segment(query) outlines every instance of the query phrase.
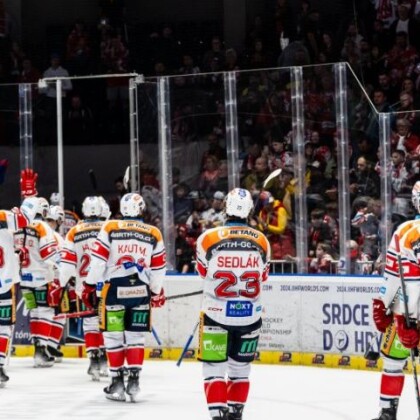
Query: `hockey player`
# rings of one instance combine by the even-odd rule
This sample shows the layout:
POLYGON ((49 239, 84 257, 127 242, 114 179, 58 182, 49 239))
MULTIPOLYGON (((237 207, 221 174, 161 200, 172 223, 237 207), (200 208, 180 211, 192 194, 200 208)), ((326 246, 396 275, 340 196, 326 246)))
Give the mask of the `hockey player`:
POLYGON ((383 333, 381 343, 381 354, 383 358, 383 371, 381 376, 380 395, 380 400, 379 404, 381 408, 379 415, 375 420, 396 420, 398 405, 403 389, 405 376, 403 370, 405 363, 410 355, 410 351, 402 345, 399 338, 396 333, 396 324, 393 319, 393 314, 396 304, 396 299, 400 286, 400 279, 396 246, 395 237, 401 238, 414 226, 420 226, 420 181, 417 181, 412 190, 412 203, 416 211, 417 215, 415 219, 403 223, 397 228, 393 237, 388 247, 386 255, 386 264, 384 274, 384 283, 380 290, 380 296, 373 300, 373 319, 378 330, 383 333))
MULTIPOLYGON (((81 300, 82 296, 83 283, 86 279, 89 264, 91 259, 90 250, 103 224, 101 220, 103 214, 106 210, 100 198, 95 196, 89 196, 84 199, 82 206, 82 212, 85 219, 70 229, 66 236, 65 244, 61 253, 61 265, 60 269, 61 279, 61 286, 65 285, 71 278, 75 278, 76 294, 81 300)), ((106 376, 106 369, 101 368, 101 360, 106 362, 106 356, 102 353, 103 341, 102 333, 99 330, 98 314, 93 314, 83 318, 83 329, 86 349, 90 362, 87 374, 91 375, 93 380, 98 381, 101 375, 102 369, 102 376, 106 376)))
POLYGON ((254 359, 259 337, 262 310, 261 295, 261 283, 268 279, 271 253, 270 245, 264 234, 248 226, 248 219, 252 216, 253 202, 250 192, 244 189, 235 188, 225 198, 225 211, 227 219, 225 225, 205 231, 197 240, 197 271, 204 280, 204 295, 200 320, 199 345, 198 358, 203 362, 204 389, 210 414, 213 420, 240 420, 248 395, 250 383, 249 379, 251 363, 254 359))
MULTIPOLYGON (((59 279, 60 251, 63 248, 64 240, 59 231, 65 220, 65 214, 63 208, 57 205, 50 206, 46 221, 53 231, 57 246, 57 250, 54 271, 54 280, 48 286, 48 298, 49 306, 55 308, 55 312, 60 312, 60 310, 68 310, 68 301, 66 291, 61 287, 59 279)), ((60 319, 56 320, 53 320, 48 341, 46 348, 49 355, 55 358, 56 363, 62 360, 63 354, 59 349, 66 321, 65 319, 60 319)))
POLYGON ((82 293, 83 302, 89 307, 96 307, 96 291, 98 283, 104 281, 99 307, 100 327, 103 333, 112 383, 103 390, 107 399, 125 401, 127 396, 133 402, 138 401, 139 383, 139 375, 142 368, 144 356, 145 332, 151 330, 150 308, 163 306, 165 299, 162 284, 166 268, 166 254, 161 232, 155 227, 141 221, 146 206, 143 197, 136 193, 128 193, 121 198, 120 209, 124 220, 112 220, 105 222, 91 250, 91 262, 82 293), (128 382, 124 383, 124 364, 128 370, 128 382))
POLYGON ((14 251, 14 242, 13 233, 17 230, 25 227, 32 222, 35 216, 38 200, 36 197, 24 198, 20 209, 15 208, 10 211, 0 210, 0 314, 0 388, 10 379, 5 372, 4 366, 14 324, 16 315, 16 284, 20 282, 19 267, 19 261, 17 256, 14 251))
POLYGON ((54 316, 55 310, 50 301, 50 295, 48 291, 49 284, 54 280, 54 265, 56 261, 57 243, 52 230, 45 221, 49 211, 49 205, 46 199, 38 197, 38 204, 34 221, 29 225, 15 234, 15 245, 19 252, 21 271, 21 285, 23 297, 30 316, 30 333, 35 347, 34 362, 34 367, 49 367, 53 365, 54 359, 47 351, 51 331, 55 326, 54 316))

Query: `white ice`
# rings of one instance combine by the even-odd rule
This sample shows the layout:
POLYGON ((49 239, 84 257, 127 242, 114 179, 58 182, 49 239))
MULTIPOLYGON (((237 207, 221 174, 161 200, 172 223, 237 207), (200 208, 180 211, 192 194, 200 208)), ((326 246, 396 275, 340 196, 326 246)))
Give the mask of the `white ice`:
MULTIPOLYGON (((32 368, 32 358, 12 358, 7 369, 10 379, 6 387, 0 390, 0 419, 63 420, 129 420, 164 420, 209 420, 202 387, 201 363, 192 361, 185 362, 179 367, 172 361, 145 361, 141 378, 141 400, 138 404, 107 401, 101 389, 109 382, 105 377, 100 383, 91 381, 86 373, 87 359, 67 359, 51 368, 38 369, 32 368)), ((243 420, 372 420, 378 412, 378 394, 380 374, 376 372, 293 366, 253 365, 251 375, 251 389, 243 420)), ((415 420, 418 416, 412 375, 407 375, 398 419, 415 420)))

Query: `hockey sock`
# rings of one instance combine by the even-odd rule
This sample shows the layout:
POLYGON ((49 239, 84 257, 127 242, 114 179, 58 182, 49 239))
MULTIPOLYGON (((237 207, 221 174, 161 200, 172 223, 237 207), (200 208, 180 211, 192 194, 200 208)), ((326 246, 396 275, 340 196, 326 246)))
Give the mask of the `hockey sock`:
POLYGON ((384 408, 389 408, 391 405, 391 401, 395 399, 400 397, 403 389, 405 377, 403 371, 397 371, 393 372, 384 372, 381 377, 380 398, 380 406, 384 408))
POLYGON ((126 355, 127 367, 130 368, 136 368, 141 369, 144 359, 144 347, 142 346, 130 345, 126 348, 126 355))
POLYGON ((0 366, 3 366, 5 362, 9 340, 9 336, 5 335, 0 335, 0 366))
POLYGON ((116 376, 118 375, 118 371, 123 368, 125 359, 125 351, 123 346, 113 348, 109 348, 106 350, 108 359, 109 368, 111 375, 112 376, 116 376))
POLYGON ((209 377, 204 379, 204 387, 208 408, 212 417, 219 415, 220 409, 227 406, 227 385, 225 380, 221 377, 209 377))
POLYGON ((51 324, 45 320, 37 318, 35 318, 30 320, 30 331, 31 337, 32 339, 36 339, 43 345, 47 345, 51 328, 51 324))
POLYGON ((86 350, 88 352, 99 349, 101 345, 101 341, 103 345, 103 339, 101 340, 102 334, 98 331, 88 331, 84 333, 84 334, 86 350))
POLYGON ((248 377, 240 378, 228 378, 227 387, 227 397, 228 405, 239 404, 245 404, 248 396, 250 385, 248 377))
POLYGON ((64 331, 64 325, 59 323, 53 323, 50 330, 49 335, 48 345, 49 345, 57 349, 59 345, 64 331))

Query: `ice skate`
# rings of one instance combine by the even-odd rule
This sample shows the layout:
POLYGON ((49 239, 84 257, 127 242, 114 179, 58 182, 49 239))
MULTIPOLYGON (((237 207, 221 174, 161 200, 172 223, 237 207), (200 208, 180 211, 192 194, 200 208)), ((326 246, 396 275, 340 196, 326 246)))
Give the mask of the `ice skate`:
POLYGON ((226 406, 226 408, 223 408, 219 409, 219 415, 212 417, 212 420, 229 420, 229 410, 226 406))
POLYGON ((231 412, 229 413, 228 420, 242 420, 242 415, 244 407, 244 405, 242 404, 235 404, 230 407, 231 408, 231 412))
POLYGON ((47 345, 46 350, 49 356, 54 358, 54 362, 57 363, 61 363, 63 358, 63 353, 58 349, 60 348, 56 348, 50 345, 47 345))
POLYGON ((0 366, 0 388, 3 388, 5 385, 8 380, 9 382, 9 377, 6 375, 5 370, 3 366, 0 366))
POLYGON ((46 347, 42 345, 41 346, 39 342, 35 342, 34 364, 34 367, 38 368, 39 367, 49 367, 53 366, 54 362, 54 357, 52 357, 47 353, 46 348, 46 347))
POLYGON ((140 373, 139 369, 129 369, 129 373, 127 385, 126 389, 126 393, 131 402, 138 402, 138 395, 140 390, 139 385, 139 373, 140 373))
POLYGON ((92 380, 95 381, 99 381, 100 379, 100 364, 99 353, 98 349, 93 351, 89 352, 89 367, 87 373, 92 376, 92 380))
POLYGON ((395 399, 391 401, 391 407, 387 408, 382 408, 380 413, 378 417, 372 420, 397 420, 397 411, 399 399, 395 399))
POLYGON ((118 401, 126 401, 124 381, 124 370, 120 369, 117 376, 113 376, 111 379, 111 384, 104 388, 104 392, 107 399, 118 401))
POLYGON ((108 377, 108 363, 105 349, 101 349, 100 351, 99 349, 99 357, 100 375, 102 377, 108 377))

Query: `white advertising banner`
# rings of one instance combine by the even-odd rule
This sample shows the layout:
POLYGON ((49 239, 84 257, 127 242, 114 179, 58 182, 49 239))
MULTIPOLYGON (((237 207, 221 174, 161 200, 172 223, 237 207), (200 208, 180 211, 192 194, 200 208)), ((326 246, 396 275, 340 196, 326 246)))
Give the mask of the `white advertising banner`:
MULTIPOLYGON (((271 275, 269 281, 263 285, 263 324, 260 337, 259 350, 324 353, 343 353, 353 355, 362 355, 375 330, 371 316, 371 299, 378 295, 381 279, 377 277, 317 276, 281 276, 271 275)), ((175 348, 183 348, 198 319, 201 302, 201 295, 169 299, 165 307, 153 310, 153 325, 164 347, 175 348)), ((181 276, 166 277, 165 290, 167 296, 176 296, 201 290, 202 282, 198 277, 193 275, 181 276)), ((148 336, 147 346, 156 346, 152 336, 148 336)), ((196 347, 197 342, 195 337, 191 347, 196 347)))

